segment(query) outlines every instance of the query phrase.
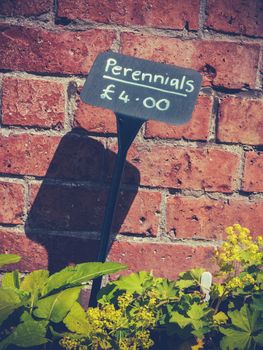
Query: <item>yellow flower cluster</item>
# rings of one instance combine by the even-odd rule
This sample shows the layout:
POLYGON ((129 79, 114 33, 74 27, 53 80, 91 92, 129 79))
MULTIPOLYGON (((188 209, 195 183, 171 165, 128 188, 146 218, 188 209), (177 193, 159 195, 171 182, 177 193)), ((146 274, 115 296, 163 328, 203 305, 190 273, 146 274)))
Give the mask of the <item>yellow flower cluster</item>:
POLYGON ((131 302, 132 302, 133 298, 132 294, 128 293, 125 293, 121 295, 118 298, 118 305, 121 310, 123 310, 127 308, 131 302))
POLYGON ((151 306, 155 306, 157 303, 157 298, 158 294, 156 290, 153 289, 148 291, 148 295, 147 295, 149 299, 148 300, 149 305, 151 306))
POLYGON ((253 241, 249 229, 242 227, 238 224, 236 224, 227 228, 226 229, 227 237, 227 241, 223 243, 221 247, 217 250, 215 254, 219 265, 222 271, 228 272, 235 271, 239 268, 243 269, 250 266, 254 265, 258 265, 262 264, 263 256, 263 240, 261 236, 257 236, 257 240, 253 241))
POLYGON ((102 349, 105 350, 115 348, 115 347, 120 350, 137 349, 149 349, 154 344, 150 337, 150 331, 156 324, 156 316, 149 303, 144 305, 133 305, 133 294, 125 293, 117 298, 117 305, 107 303, 95 308, 88 308, 86 314, 86 318, 89 324, 89 334, 86 335, 89 340, 89 349, 94 350, 102 349))
POLYGON ((226 284, 226 288, 231 290, 232 289, 240 288, 244 288, 245 285, 254 285, 256 281, 255 280, 250 274, 247 274, 243 277, 236 276, 231 279, 226 284))
POLYGON ((87 345, 83 345, 81 344, 81 340, 75 339, 73 339, 69 337, 64 337, 59 341, 59 345, 67 350, 88 350, 88 346, 87 345))
POLYGON ((86 317, 88 322, 91 326, 91 335, 94 333, 100 333, 105 335, 105 338, 108 338, 108 331, 114 330, 122 325, 123 325, 122 314, 121 310, 119 309, 115 309, 114 305, 112 304, 105 304, 102 309, 98 307, 96 308, 88 308, 87 312, 86 313, 86 317))

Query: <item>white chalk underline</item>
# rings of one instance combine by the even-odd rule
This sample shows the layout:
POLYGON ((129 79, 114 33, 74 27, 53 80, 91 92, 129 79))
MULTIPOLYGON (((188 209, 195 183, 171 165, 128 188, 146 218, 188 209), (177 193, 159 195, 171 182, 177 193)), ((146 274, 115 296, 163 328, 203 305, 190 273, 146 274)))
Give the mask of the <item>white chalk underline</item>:
POLYGON ((114 81, 118 81, 127 84, 143 87, 159 91, 172 94, 179 95, 185 97, 187 97, 187 94, 185 94, 168 90, 163 89, 146 85, 145 84, 141 84, 124 80, 112 77, 107 75, 103 75, 103 78, 106 79, 112 80, 114 81))

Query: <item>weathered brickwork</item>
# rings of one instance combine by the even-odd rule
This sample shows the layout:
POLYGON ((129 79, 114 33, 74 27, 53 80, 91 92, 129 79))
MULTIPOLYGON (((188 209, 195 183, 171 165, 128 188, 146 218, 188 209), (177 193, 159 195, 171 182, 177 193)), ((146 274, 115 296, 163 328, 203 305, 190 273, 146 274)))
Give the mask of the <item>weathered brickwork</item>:
POLYGON ((117 151, 116 119, 113 112, 84 104, 80 99, 80 92, 93 61, 99 53, 107 50, 197 70, 202 74, 202 87, 191 119, 187 124, 176 126, 150 120, 145 123, 128 153, 112 231, 113 242, 110 248, 108 258, 128 265, 130 271, 151 270, 157 275, 173 278, 181 271, 193 267, 203 266, 211 270, 215 268, 210 259, 214 248, 225 238, 224 228, 235 223, 249 227, 254 236, 263 233, 263 99, 262 81, 263 9, 261 1, 169 0, 117 0, 55 0, 16 0, 1 0, 0 5, 0 237, 0 252, 20 254, 23 258, 17 267, 24 271, 49 267, 56 270, 70 263, 96 260, 104 211, 117 151))

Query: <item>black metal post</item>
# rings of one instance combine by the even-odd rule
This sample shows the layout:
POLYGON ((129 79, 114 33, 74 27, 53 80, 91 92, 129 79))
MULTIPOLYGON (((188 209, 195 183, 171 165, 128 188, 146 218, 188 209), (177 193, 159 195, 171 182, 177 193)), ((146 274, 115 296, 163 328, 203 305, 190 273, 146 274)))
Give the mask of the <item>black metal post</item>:
MULTIPOLYGON (((130 147, 140 128, 145 121, 145 120, 130 117, 119 114, 116 114, 117 121, 118 143, 118 151, 114 169, 113 174, 111 185, 107 201, 104 217, 102 228, 98 257, 97 261, 101 262, 105 262, 107 256, 107 252, 111 233, 111 229, 114 216, 114 213, 117 201, 121 179, 125 163, 127 153, 130 147)), ((101 286, 102 277, 99 277, 93 281, 89 304, 89 306, 95 307, 97 304, 96 298, 101 286)))

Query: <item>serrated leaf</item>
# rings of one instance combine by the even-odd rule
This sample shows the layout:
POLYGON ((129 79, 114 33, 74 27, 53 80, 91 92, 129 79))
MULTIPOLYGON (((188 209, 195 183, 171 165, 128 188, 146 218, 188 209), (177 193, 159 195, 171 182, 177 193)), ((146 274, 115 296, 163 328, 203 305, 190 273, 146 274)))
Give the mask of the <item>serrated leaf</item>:
POLYGON ((180 312, 175 311, 171 313, 172 317, 171 315, 170 321, 171 323, 175 323, 179 325, 181 327, 179 328, 184 328, 191 323, 191 322, 190 318, 188 318, 179 313, 180 312))
POLYGON ((95 278, 100 276, 117 272, 126 268, 126 266, 118 263, 110 262, 100 263, 102 262, 87 262, 89 263, 84 263, 74 266, 70 266, 54 274, 49 277, 46 285, 43 291, 43 295, 48 294, 52 291, 59 289, 63 289, 71 287, 78 286, 82 285, 95 278))
POLYGON ((133 273, 127 276, 121 276, 118 280, 113 282, 114 285, 121 290, 124 290, 131 294, 135 293, 142 294, 143 292, 146 288, 145 284, 148 282, 153 280, 153 278, 149 272, 141 271, 137 273, 133 273))
POLYGON ((180 289, 184 289, 186 288, 199 286, 201 281, 201 277, 205 270, 201 268, 196 268, 198 269, 192 269, 190 270, 179 274, 176 284, 180 289))
POLYGON ((21 259, 21 257, 17 255, 13 254, 0 254, 0 267, 3 267, 5 265, 16 263, 20 261, 21 259))
POLYGON ((221 341, 220 344, 220 348, 223 350, 237 350, 235 349, 242 350, 249 350, 249 348, 247 347, 250 343, 250 336, 251 335, 246 332, 236 330, 232 329, 226 329, 220 328, 221 333, 225 335, 221 341))
POLYGON ((210 310, 208 309, 206 304, 201 304, 193 303, 190 308, 187 312, 187 315, 193 320, 199 320, 204 317, 207 316, 208 313, 210 313, 210 310))
POLYGON ((64 319, 63 321, 66 326, 71 332, 76 332, 74 333, 86 335, 88 330, 89 330, 89 324, 86 318, 86 314, 84 310, 78 302, 75 302, 72 307, 70 311, 64 319))
POLYGON ((5 274, 2 279, 2 287, 5 288, 19 289, 20 287, 20 276, 18 271, 14 271, 6 273, 5 274))
POLYGON ((251 326, 250 321, 251 323, 252 318, 250 314, 250 311, 247 305, 244 305, 240 310, 236 310, 228 312, 228 316, 231 318, 232 324, 241 330, 242 330, 249 333, 251 332, 251 326))
POLYGON ((221 311, 219 312, 214 315, 213 314, 213 319, 216 324, 225 324, 227 322, 228 318, 228 316, 223 312, 221 311))
POLYGON ((45 338, 46 334, 47 321, 37 321, 33 320, 29 314, 26 312, 22 315, 21 319, 23 322, 18 325, 11 335, 4 339, 0 344, 0 350, 4 349, 10 345, 14 345, 25 348, 44 344, 49 341, 45 338))
POLYGON ((37 317, 42 318, 53 321, 53 322, 57 323, 62 321, 78 298, 80 291, 79 287, 67 289, 60 292, 43 298, 37 301, 36 308, 32 313, 37 317))
POLYGON ((158 291, 158 298, 162 299, 166 299, 173 298, 178 295, 178 289, 176 286, 175 281, 170 281, 166 279, 159 279, 158 284, 157 282, 155 286, 157 293, 158 291))
POLYGON ((261 341, 260 337, 256 338, 263 333, 263 324, 261 316, 261 312, 249 308, 248 304, 244 304, 240 310, 235 310, 227 313, 233 323, 227 327, 220 327, 219 329, 221 333, 225 335, 220 344, 222 345, 222 350, 227 349, 231 350, 233 349, 244 350, 242 349, 250 350, 251 344, 257 341, 261 341))
POLYGON ((176 285, 178 288, 182 290, 188 288, 192 287, 194 285, 193 280, 187 280, 181 279, 176 281, 176 285))
POLYGON ((15 310, 21 306, 21 301, 18 294, 13 290, 8 288, 0 288, 0 326, 3 322, 3 321, 7 319, 10 314, 15 310))

